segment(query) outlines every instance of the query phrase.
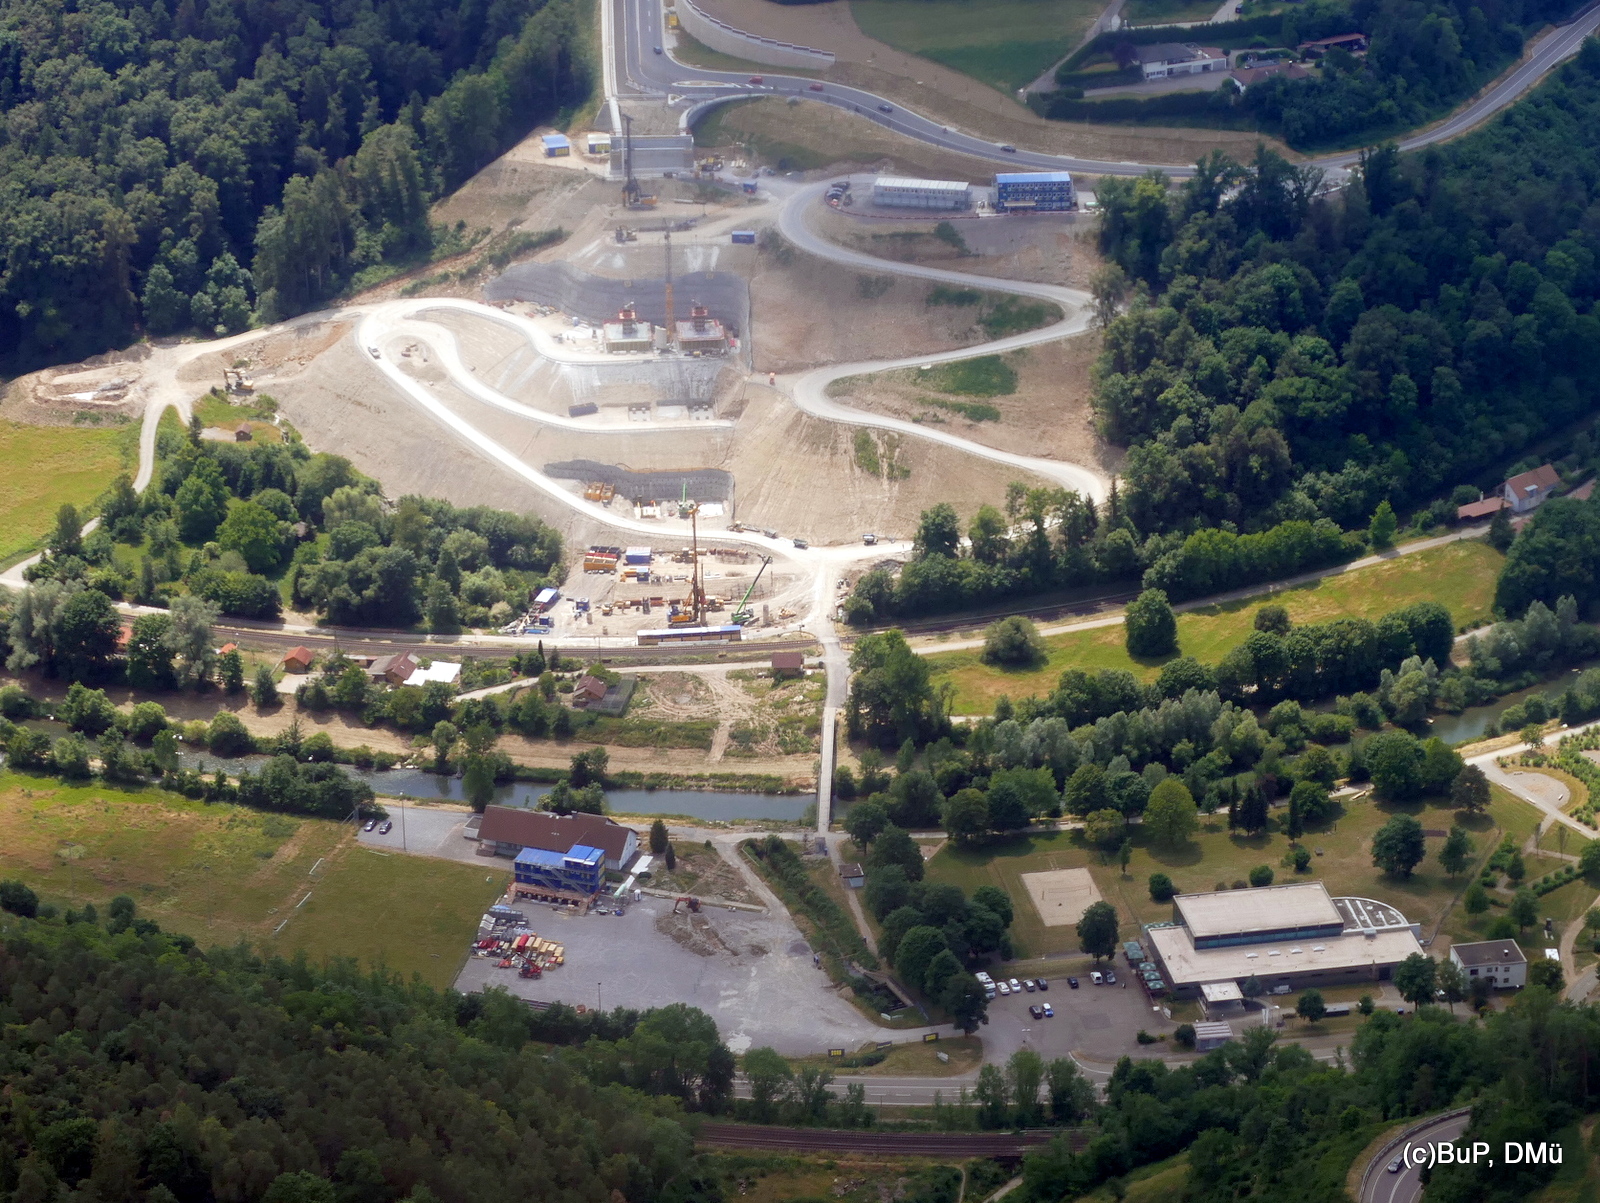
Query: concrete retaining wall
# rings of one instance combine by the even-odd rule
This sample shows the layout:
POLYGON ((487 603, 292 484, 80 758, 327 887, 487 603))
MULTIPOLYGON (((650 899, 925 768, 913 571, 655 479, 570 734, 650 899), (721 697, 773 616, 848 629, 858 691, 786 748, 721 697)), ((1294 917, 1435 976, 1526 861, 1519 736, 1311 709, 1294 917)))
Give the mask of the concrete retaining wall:
POLYGON ((675 9, 681 26, 691 36, 712 49, 731 56, 770 65, 818 70, 826 70, 834 64, 835 55, 830 52, 783 42, 742 31, 700 9, 690 0, 676 0, 675 9))

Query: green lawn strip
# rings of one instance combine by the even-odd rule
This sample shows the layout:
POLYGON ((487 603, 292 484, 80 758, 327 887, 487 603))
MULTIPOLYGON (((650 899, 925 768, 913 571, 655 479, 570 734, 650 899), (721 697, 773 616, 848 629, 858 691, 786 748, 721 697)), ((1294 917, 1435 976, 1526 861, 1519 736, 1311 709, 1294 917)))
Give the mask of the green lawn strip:
POLYGON ((1175 23, 1180 22, 1207 21, 1215 12, 1218 6, 1205 0, 1128 0, 1121 13, 1125 24, 1132 26, 1175 23))
MULTIPOLYGON (((1458 628, 1489 622, 1495 584, 1503 556, 1481 541, 1464 540, 1267 595, 1187 611, 1177 616, 1180 652, 1213 664, 1250 635, 1256 613, 1267 604, 1283 605, 1297 625, 1345 617, 1375 618, 1418 601, 1435 600, 1448 607, 1458 628)), ((1142 680, 1154 680, 1162 661, 1136 661, 1125 652, 1123 626, 1119 624, 1047 636, 1048 659, 1043 667, 1024 671, 1001 670, 981 663, 979 649, 933 654, 927 657, 935 673, 955 686, 954 713, 988 713, 1000 696, 1022 697, 1050 692, 1064 669, 1127 668, 1142 680)))
MULTIPOLYGON (((1117 906, 1126 939, 1136 934, 1138 925, 1171 918, 1171 904, 1154 902, 1148 894, 1147 880, 1154 871, 1167 873, 1181 892, 1203 892, 1247 878, 1250 869, 1263 864, 1273 867, 1278 882, 1321 880, 1334 896, 1361 896, 1391 903, 1428 934, 1442 913, 1472 879, 1469 874, 1450 879, 1436 862, 1443 837, 1428 837, 1426 858, 1409 880, 1390 877, 1371 865, 1372 834, 1396 813, 1411 814, 1428 830, 1445 831, 1458 822, 1470 830, 1481 859, 1486 857, 1506 831, 1524 840, 1539 820, 1533 807, 1497 791, 1488 816, 1460 816, 1440 799, 1401 805, 1359 801, 1346 804, 1345 812, 1333 823, 1308 831, 1302 842, 1314 851, 1311 873, 1299 876, 1282 863, 1291 842, 1279 831, 1252 837, 1226 831, 1225 815, 1204 817, 1201 834, 1178 851, 1151 847, 1141 827, 1130 829, 1134 847, 1127 875, 1082 843, 1077 832, 1040 832, 967 850, 948 843, 928 864, 928 880, 957 884, 969 893, 984 883, 998 886, 1012 897, 1016 916, 1011 930, 1019 959, 1080 951, 1075 926, 1045 926, 1020 879, 1023 873, 1087 867, 1103 898, 1117 906)), ((1463 911, 1452 908, 1452 923, 1463 911)), ((1538 875, 1530 863, 1529 877, 1538 875)))
POLYGON ((995 0, 978 6, 959 0, 854 0, 851 11, 863 33, 898 49, 925 56, 1010 94, 1029 83, 1075 47, 1102 7, 1084 0, 995 0))
POLYGON ((7 565, 35 550, 50 530, 61 505, 68 503, 86 511, 131 459, 137 445, 137 425, 104 427, 38 426, 0 421, 0 565, 7 565))
MULTIPOLYGON (((414 973, 436 988, 447 988, 458 973, 483 912, 505 891, 509 878, 502 862, 480 865, 386 852, 350 843, 312 885, 309 898, 292 913, 282 933, 264 940, 264 949, 287 954, 303 950, 313 962, 336 957, 356 957, 367 968, 387 967, 410 979, 414 973)), ((541 935, 561 941, 559 922, 535 923, 541 935)))

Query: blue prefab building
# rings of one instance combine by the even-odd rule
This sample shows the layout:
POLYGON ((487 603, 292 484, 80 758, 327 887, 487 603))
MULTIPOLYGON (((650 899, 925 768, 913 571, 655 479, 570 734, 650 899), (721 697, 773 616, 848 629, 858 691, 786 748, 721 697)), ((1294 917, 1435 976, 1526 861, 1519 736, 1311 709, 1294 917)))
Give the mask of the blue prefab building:
POLYGON ((564 854, 531 847, 524 847, 513 862, 516 894, 555 901, 585 902, 600 891, 605 870, 605 853, 601 849, 584 845, 575 845, 564 854))
POLYGON ((1075 210, 1077 204, 1071 176, 1066 172, 996 173, 996 209, 1003 212, 1065 211, 1075 210))
POLYGON ((559 133, 551 133, 541 137, 545 157, 571 156, 571 143, 567 136, 559 133))

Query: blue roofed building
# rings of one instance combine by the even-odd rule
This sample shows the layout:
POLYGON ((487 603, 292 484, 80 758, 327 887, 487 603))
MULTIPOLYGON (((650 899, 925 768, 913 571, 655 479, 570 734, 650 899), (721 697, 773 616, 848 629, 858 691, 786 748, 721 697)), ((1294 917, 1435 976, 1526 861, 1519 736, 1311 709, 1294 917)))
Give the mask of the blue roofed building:
POLYGON ((585 907, 601 889, 606 869, 606 853, 599 848, 578 844, 563 853, 525 846, 514 860, 514 877, 513 894, 517 897, 585 907))
POLYGON ((571 143, 566 135, 558 133, 542 135, 541 140, 545 156, 551 157, 571 156, 571 143))
POLYGON ((995 209, 1003 212, 1072 211, 1078 206, 1070 173, 1062 171, 1041 172, 999 173, 995 175, 996 192, 995 209))

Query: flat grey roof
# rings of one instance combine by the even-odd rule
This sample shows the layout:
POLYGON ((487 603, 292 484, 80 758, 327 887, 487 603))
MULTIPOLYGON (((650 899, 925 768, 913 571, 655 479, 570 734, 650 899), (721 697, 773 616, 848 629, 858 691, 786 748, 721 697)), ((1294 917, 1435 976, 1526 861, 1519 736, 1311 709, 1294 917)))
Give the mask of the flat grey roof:
POLYGON ((1184 924, 1195 939, 1228 935, 1338 925, 1342 928, 1345 920, 1320 881, 1195 894, 1180 894, 1173 901, 1184 924))
POLYGON ((1396 965, 1412 954, 1423 951, 1409 927, 1382 931, 1369 938, 1359 933, 1209 949, 1196 949, 1179 927, 1149 928, 1148 937, 1175 988, 1257 977, 1265 979, 1302 973, 1346 970, 1361 967, 1377 968, 1396 965))
POLYGON ((1526 964, 1526 957, 1515 940, 1504 939, 1489 941, 1453 944, 1451 952, 1465 967, 1476 967, 1491 964, 1526 964))

